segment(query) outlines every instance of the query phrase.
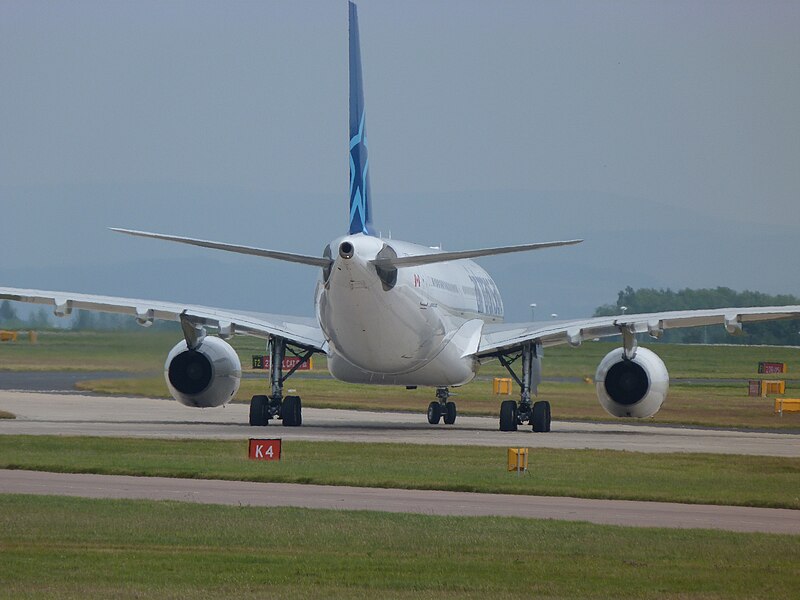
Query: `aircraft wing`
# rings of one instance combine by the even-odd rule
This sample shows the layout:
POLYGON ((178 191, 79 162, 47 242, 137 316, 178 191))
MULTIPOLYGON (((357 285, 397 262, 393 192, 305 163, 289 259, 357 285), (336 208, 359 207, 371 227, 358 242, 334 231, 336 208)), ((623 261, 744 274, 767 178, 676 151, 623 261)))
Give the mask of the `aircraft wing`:
POLYGON ((309 349, 324 351, 325 339, 315 318, 299 317, 230 310, 168 302, 65 292, 0 287, 0 300, 4 299, 50 306, 58 317, 70 314, 72 310, 79 309, 131 315, 142 325, 148 325, 155 320, 180 321, 182 315, 196 325, 216 328, 222 336, 244 334, 259 337, 279 336, 296 345, 309 349))
POLYGON ((477 356, 491 356, 499 352, 512 351, 531 341, 544 347, 565 344, 576 346, 585 340, 624 334, 647 333, 656 338, 667 329, 672 329, 720 324, 725 326, 729 333, 736 334, 742 330, 742 324, 747 323, 783 319, 800 319, 800 306, 729 308, 709 309, 621 315, 572 320, 503 324, 488 324, 484 326, 477 356))

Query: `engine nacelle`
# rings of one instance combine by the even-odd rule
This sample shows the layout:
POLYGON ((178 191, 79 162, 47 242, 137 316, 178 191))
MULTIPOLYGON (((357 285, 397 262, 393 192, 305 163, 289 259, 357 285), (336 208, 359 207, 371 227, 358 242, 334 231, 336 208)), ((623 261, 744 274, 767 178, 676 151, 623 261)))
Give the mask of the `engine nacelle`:
POLYGON ((669 386, 669 376, 663 361, 652 351, 639 347, 633 360, 625 360, 622 348, 615 349, 605 356, 598 367, 595 377, 597 395, 601 405, 610 414, 617 417, 630 417, 643 418, 650 417, 657 413, 666 398, 669 386))
POLYGON ((192 407, 217 407, 228 403, 236 393, 239 387, 241 378, 241 364, 238 356, 233 348, 223 340, 217 337, 205 337, 197 350, 190 350, 184 340, 176 344, 170 352, 165 362, 165 377, 171 396, 182 404, 192 407))

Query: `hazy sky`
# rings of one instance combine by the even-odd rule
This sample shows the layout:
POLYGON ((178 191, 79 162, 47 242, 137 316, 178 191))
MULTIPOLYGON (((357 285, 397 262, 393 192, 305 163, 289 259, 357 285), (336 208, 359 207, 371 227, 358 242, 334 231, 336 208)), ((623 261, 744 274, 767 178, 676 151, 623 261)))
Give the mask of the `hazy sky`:
MULTIPOLYGON (((614 298, 622 286, 717 286, 800 294, 800 112, 800 2, 361 1, 359 5, 375 225, 387 235, 451 249, 585 237, 583 246, 481 261, 499 282, 510 319, 526 319, 528 302, 537 302, 543 312, 577 317, 614 298)), ((345 0, 310 2, 52 2, 0 0, 0 204, 4 218, 0 284, 147 296, 310 315, 315 269, 124 237, 106 231, 107 226, 130 227, 315 254, 347 227, 347 13, 345 0)))

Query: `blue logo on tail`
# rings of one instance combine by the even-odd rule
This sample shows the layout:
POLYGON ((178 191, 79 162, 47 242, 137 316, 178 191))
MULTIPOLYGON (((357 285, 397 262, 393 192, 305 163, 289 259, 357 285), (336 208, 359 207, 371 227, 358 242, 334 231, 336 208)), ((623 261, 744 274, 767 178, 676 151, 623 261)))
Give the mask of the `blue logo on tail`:
POLYGON ((361 232, 369 235, 368 226, 371 222, 369 213, 368 152, 366 134, 364 130, 364 112, 362 111, 358 132, 350 140, 350 234, 361 232))
POLYGON ((371 222, 371 210, 368 168, 368 152, 365 125, 364 100, 361 71, 361 64, 357 12, 355 4, 349 1, 349 63, 350 101, 349 113, 350 129, 350 211, 349 234, 359 233, 370 234, 371 222))

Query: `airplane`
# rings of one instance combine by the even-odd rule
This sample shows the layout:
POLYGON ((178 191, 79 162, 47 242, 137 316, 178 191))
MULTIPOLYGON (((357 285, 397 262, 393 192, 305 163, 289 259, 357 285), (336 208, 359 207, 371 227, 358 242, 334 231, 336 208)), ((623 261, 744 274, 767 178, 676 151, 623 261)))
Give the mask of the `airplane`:
POLYGON ((562 344, 580 346, 583 341, 621 335, 622 344, 602 358, 594 377, 599 402, 612 417, 645 418, 655 415, 667 397, 670 377, 662 360, 654 352, 637 344, 639 333, 658 339, 666 329, 722 324, 730 334, 742 333, 744 323, 800 317, 800 306, 731 308, 664 312, 541 322, 505 323, 502 297, 493 279, 471 259, 578 244, 579 239, 455 251, 448 251, 380 237, 373 228, 357 8, 349 1, 349 142, 350 164, 349 223, 348 233, 329 242, 320 257, 157 233, 111 228, 125 234, 297 263, 319 270, 314 317, 299 317, 239 311, 176 303, 55 291, 0 288, 0 299, 48 305, 61 317, 77 309, 133 315, 141 326, 150 326, 156 319, 180 322, 183 338, 170 350, 165 363, 165 381, 173 398, 188 407, 219 407, 233 400, 241 379, 241 361, 226 340, 234 335, 250 335, 266 339, 270 360, 268 393, 251 397, 248 424, 263 427, 276 418, 285 426, 302 425, 301 397, 283 394, 284 383, 312 354, 325 353, 331 376, 345 382, 435 388, 435 398, 427 408, 429 424, 455 424, 458 410, 449 390, 471 382, 482 363, 497 359, 520 387, 519 400, 505 400, 500 404, 499 429, 513 432, 526 423, 536 432, 551 431, 550 401, 537 399, 544 348, 562 344), (285 356, 298 357, 300 363, 284 371, 285 356))

